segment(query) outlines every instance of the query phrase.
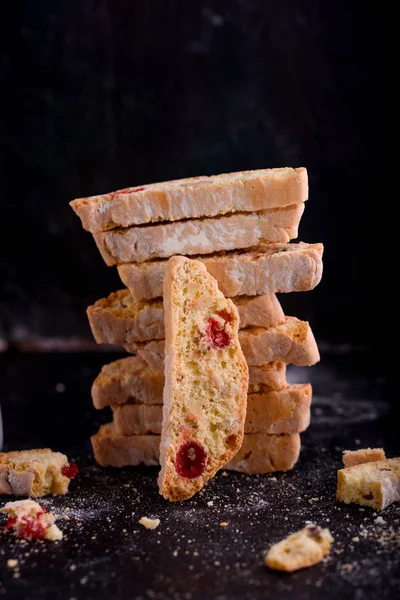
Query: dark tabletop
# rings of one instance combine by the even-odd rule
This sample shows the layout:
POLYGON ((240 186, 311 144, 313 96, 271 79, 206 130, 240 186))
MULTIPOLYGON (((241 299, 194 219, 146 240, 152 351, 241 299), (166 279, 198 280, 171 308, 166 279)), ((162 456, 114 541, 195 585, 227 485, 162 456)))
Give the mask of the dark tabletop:
POLYGON ((204 600, 290 598, 304 600, 340 598, 359 600, 400 597, 400 505, 396 504, 379 513, 368 508, 338 503, 335 498, 336 472, 341 465, 341 450, 368 447, 384 447, 388 456, 399 455, 398 406, 390 403, 383 368, 366 354, 323 355, 321 363, 310 369, 289 368, 288 378, 292 382, 312 381, 314 391, 311 426, 302 436, 302 450, 300 460, 291 472, 259 476, 220 472, 201 493, 183 503, 168 504, 157 492, 157 468, 102 469, 94 463, 88 438, 111 416, 108 410, 98 412, 91 406, 90 387, 102 364, 120 356, 101 353, 71 355, 61 354, 23 356, 11 353, 1 356, 2 387, 1 401, 5 431, 5 450, 47 446, 65 452, 79 464, 80 474, 71 483, 68 496, 42 499, 42 503, 59 516, 58 523, 64 534, 62 542, 19 542, 9 533, 0 533, 0 596, 21 600, 140 599, 204 600), (310 521, 329 528, 335 540, 330 556, 318 565, 292 574, 269 571, 262 562, 269 545, 302 527, 310 521), (137 522, 143 515, 161 520, 157 530, 147 530, 137 522), (18 559, 18 569, 7 567, 7 559, 18 559))

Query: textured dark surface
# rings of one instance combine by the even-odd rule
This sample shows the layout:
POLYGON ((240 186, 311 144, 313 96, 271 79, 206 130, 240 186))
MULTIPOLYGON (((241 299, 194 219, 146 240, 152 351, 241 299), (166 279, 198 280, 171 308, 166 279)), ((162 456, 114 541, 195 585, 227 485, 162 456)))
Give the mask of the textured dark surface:
POLYGON ((312 425, 302 436, 302 456, 292 472, 253 477, 232 473, 218 474, 201 494, 184 503, 170 504, 158 495, 155 468, 101 469, 94 464, 87 439, 108 416, 107 411, 99 413, 90 405, 90 386, 101 365, 116 355, 59 355, 13 356, 2 356, 2 402, 7 448, 48 445, 68 453, 80 465, 80 475, 71 483, 69 496, 43 500, 43 504, 60 514, 59 525, 66 535, 61 543, 16 543, 10 534, 0 533, 0 590, 6 598, 21 600, 75 600, 141 599, 212 600, 285 598, 300 600, 329 599, 374 600, 378 598, 397 598, 400 591, 400 504, 393 505, 378 515, 371 509, 337 503, 335 499, 336 471, 341 466, 341 450, 370 446, 385 447, 388 456, 399 455, 398 406, 389 404, 385 375, 380 365, 367 354, 324 355, 320 364, 310 369, 290 368, 288 377, 291 382, 312 381, 314 392, 312 425), (329 528, 336 539, 329 559, 316 566, 293 574, 281 574, 267 570, 263 565, 263 557, 270 544, 303 526, 309 520, 329 528), (161 523, 155 531, 148 531, 137 523, 142 516, 160 518, 161 523), (8 558, 19 559, 19 578, 13 577, 14 570, 5 566, 8 558))
POLYGON ((227 0, 188 2, 184 0, 112 0, 76 2, 68 0, 32 2, 8 0, 2 3, 2 54, 0 68, 3 108, 0 116, 1 152, 1 193, 0 310, 0 333, 14 343, 37 337, 90 336, 84 313, 87 305, 121 286, 115 269, 106 268, 89 234, 85 233, 67 203, 74 198, 167 178, 276 166, 307 166, 310 179, 310 199, 300 225, 300 240, 325 243, 325 271, 321 285, 311 294, 285 297, 288 314, 311 320, 319 341, 372 345, 382 336, 378 327, 365 328, 366 319, 384 308, 381 290, 372 278, 374 257, 365 245, 369 235, 378 240, 389 227, 379 229, 379 205, 373 213, 367 209, 369 199, 374 196, 374 172, 383 150, 374 137, 383 115, 375 108, 380 47, 376 35, 376 6, 371 2, 295 2, 268 0, 227 0))

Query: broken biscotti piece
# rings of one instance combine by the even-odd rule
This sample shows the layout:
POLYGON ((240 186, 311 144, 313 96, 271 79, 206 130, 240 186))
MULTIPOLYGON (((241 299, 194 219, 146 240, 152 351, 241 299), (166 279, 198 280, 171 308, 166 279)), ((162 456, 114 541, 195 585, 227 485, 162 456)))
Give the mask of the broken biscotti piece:
POLYGON ((138 227, 122 228, 92 234, 97 246, 106 264, 110 266, 134 262, 140 263, 158 258, 167 258, 177 254, 194 255, 249 248, 263 242, 265 243, 278 242, 286 243, 297 237, 299 224, 304 208, 304 203, 252 213, 239 213, 211 218, 180 221, 138 227))
MULTIPOLYGON (((278 471, 287 471, 293 468, 298 459, 300 451, 300 434, 286 435, 273 435, 261 433, 259 434, 245 434, 242 446, 239 451, 224 468, 250 474, 257 474, 270 473, 278 471)), ((159 459, 160 435, 138 435, 126 436, 116 433, 115 424, 111 422, 100 427, 99 431, 91 437, 93 451, 96 462, 101 466, 105 467, 109 466, 118 468, 128 466, 135 466, 142 464, 149 466, 158 466, 159 459)))
POLYGON ((161 468, 158 479, 160 493, 167 499, 174 501, 187 499, 202 488, 209 479, 236 454, 242 445, 246 410, 248 382, 248 367, 240 346, 238 337, 239 321, 238 311, 232 301, 225 298, 218 288, 217 283, 202 263, 177 256, 169 260, 164 282, 165 346, 165 381, 163 397, 163 419, 160 448, 160 462, 161 468))
MULTIPOLYGON (((103 366, 100 373, 93 382, 92 389, 92 397, 95 408, 101 409, 109 405, 121 405, 131 403, 155 405, 160 405, 163 401, 164 373, 163 364, 157 371, 151 367, 138 356, 130 356, 110 363, 103 366)), ((286 364, 281 361, 274 361, 258 367, 249 367, 249 393, 262 392, 274 390, 280 390, 286 386, 286 364)))
MULTIPOLYGON (((321 280, 323 268, 322 264, 323 244, 310 244, 300 242, 288 244, 261 244, 248 251, 235 251, 219 253, 209 256, 200 256, 192 257, 206 264, 207 270, 217 281, 220 291, 227 297, 246 295, 250 296, 312 290, 321 280)), ((139 302, 143 300, 162 297, 163 293, 163 281, 167 264, 165 259, 139 264, 127 264, 118 266, 118 273, 123 283, 130 291, 134 301, 139 302)))
POLYGON ((350 467, 359 464, 378 461, 386 458, 384 450, 380 448, 368 448, 364 449, 359 449, 354 451, 344 450, 342 459, 343 461, 344 467, 350 467))
MULTIPOLYGON (((285 322, 280 325, 267 329, 259 327, 252 327, 239 331, 239 341, 249 367, 256 366, 261 366, 272 361, 280 361, 298 366, 310 366, 319 361, 320 357, 317 345, 309 323, 293 317, 286 317, 285 322)), ((154 369, 159 370, 163 369, 164 359, 164 340, 155 340, 145 343, 135 343, 125 344, 124 347, 127 351, 138 355, 154 369)))
POLYGON ((78 472, 77 465, 69 463, 67 456, 49 449, 30 450, 0 453, 0 494, 38 497, 46 495, 62 495, 67 493, 70 481, 78 472))
POLYGON ((369 506, 377 510, 382 510, 392 503, 400 500, 400 458, 392 458, 374 462, 368 462, 342 469, 338 471, 337 494, 337 500, 347 503, 356 503, 365 506, 369 506))
POLYGON ((280 542, 271 546, 265 558, 265 565, 272 569, 281 571, 290 572, 317 564, 329 553, 333 539, 328 529, 323 529, 316 525, 311 524, 299 531, 291 535, 280 542))
MULTIPOLYGON (((267 391, 258 393, 248 394, 246 418, 244 429, 245 433, 293 434, 302 432, 309 426, 310 418, 310 409, 312 392, 310 384, 292 384, 279 391, 267 391)), ((116 432, 124 436, 160 434, 162 423, 162 405, 130 404, 112 406, 114 424, 116 432)))
POLYGON ((22 501, 9 502, 0 510, 9 517, 4 529, 12 529, 17 537, 34 540, 46 539, 50 541, 57 541, 61 540, 63 536, 62 531, 54 524, 55 516, 51 513, 46 513, 45 509, 37 503, 31 500, 20 500, 22 501))
MULTIPOLYGON (((100 299, 86 310, 93 335, 97 343, 116 344, 129 344, 133 342, 141 342, 165 338, 164 315, 162 299, 151 300, 146 302, 134 303, 129 290, 125 289, 111 294, 106 298, 100 299)), ((242 296, 232 299, 239 312, 240 327, 259 326, 267 328, 283 323, 285 318, 282 308, 275 294, 250 297, 242 296)))
POLYGON ((308 197, 308 182, 306 168, 294 168, 265 169, 224 174, 209 177, 203 176, 137 186, 116 191, 107 194, 77 199, 69 203, 80 218, 84 229, 93 233, 115 228, 161 221, 172 221, 215 216, 221 214, 239 212, 251 212, 269 208, 280 207, 303 203, 308 197))

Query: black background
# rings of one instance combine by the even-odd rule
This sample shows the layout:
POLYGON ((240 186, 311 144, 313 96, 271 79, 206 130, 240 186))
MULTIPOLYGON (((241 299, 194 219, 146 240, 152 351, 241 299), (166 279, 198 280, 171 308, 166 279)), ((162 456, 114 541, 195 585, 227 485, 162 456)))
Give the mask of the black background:
POLYGON ((379 286, 371 284, 372 251, 366 244, 365 218, 377 219, 368 206, 373 193, 373 171, 381 150, 373 143, 377 124, 375 92, 379 48, 374 36, 376 16, 371 2, 298 2, 250 0, 190 1, 121 0, 73 2, 66 0, 33 2, 4 2, 1 72, 3 108, 1 114, 2 159, 1 208, 1 329, 12 347, 32 338, 91 338, 84 308, 96 299, 122 287, 116 270, 105 266, 89 233, 84 232, 67 202, 74 198, 170 178, 279 166, 307 166, 311 195, 301 222, 299 240, 325 243, 324 277, 319 287, 308 294, 291 294, 280 298, 287 313, 310 320, 321 348, 340 345, 375 348, 381 331, 378 316, 384 309, 379 286))

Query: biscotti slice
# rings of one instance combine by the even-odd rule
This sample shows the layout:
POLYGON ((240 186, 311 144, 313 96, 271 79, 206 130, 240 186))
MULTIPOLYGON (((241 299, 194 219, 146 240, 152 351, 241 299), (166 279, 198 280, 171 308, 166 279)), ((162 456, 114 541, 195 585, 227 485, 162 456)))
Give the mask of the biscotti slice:
POLYGON ((291 572, 314 565, 321 561, 330 551, 331 544, 334 541, 328 529, 323 529, 315 524, 310 524, 303 529, 289 536, 280 542, 273 545, 269 550, 265 558, 265 563, 269 568, 280 571, 291 572))
MULTIPOLYGON (((241 449, 224 468, 250 474, 259 474, 290 470, 298 460, 300 449, 300 434, 288 435, 245 434, 241 449)), ((143 464, 147 466, 154 466, 159 464, 159 449, 161 436, 157 435, 142 435, 124 436, 116 433, 113 422, 102 426, 96 434, 91 437, 91 441, 95 459, 100 466, 122 467, 143 464)))
POLYGON ((164 369, 154 370, 143 360, 137 356, 132 356, 118 360, 103 366, 100 373, 96 378, 93 383, 91 391, 93 403, 96 409, 100 409, 113 404, 122 404, 135 401, 134 402, 146 404, 161 404, 164 384, 164 369))
POLYGON ((67 457, 63 454, 47 449, 28 450, 0 453, 0 494, 37 497, 48 495, 62 495, 67 493, 70 481, 76 474, 78 470, 75 464, 70 464, 67 457))
MULTIPOLYGON (((292 434, 303 432, 310 424, 310 408, 312 392, 310 384, 292 384, 282 390, 248 394, 246 418, 244 428, 245 433, 292 434)), ((112 406, 115 430, 118 434, 126 436, 160 434, 162 423, 162 405, 125 404, 112 406)))
MULTIPOLYGON (((259 366, 274 361, 280 361, 298 366, 311 366, 320 360, 318 348, 313 334, 308 322, 302 321, 294 317, 286 317, 285 323, 268 329, 257 327, 252 327, 239 331, 239 339, 244 355, 249 366, 259 366)), ((158 340, 145 343, 138 343, 124 344, 124 348, 129 352, 137 354, 153 368, 158 370, 162 369, 164 358, 164 340, 158 340)))
POLYGON ((345 468, 368 462, 373 462, 383 460, 386 458, 384 450, 381 448, 367 448, 365 449, 360 449, 352 451, 347 450, 343 452, 342 460, 345 468))
POLYGON ((297 237, 299 224, 304 208, 304 203, 290 206, 249 213, 240 213, 212 218, 182 221, 137 227, 121 228, 93 234, 94 239, 103 258, 108 266, 134 262, 142 262, 158 258, 166 258, 181 253, 187 255, 202 255, 217 252, 251 247, 263 242, 279 242, 286 243, 297 237))
MULTIPOLYGON (((164 368, 157 370, 152 369, 138 355, 118 360, 103 366, 100 373, 93 382, 92 389, 92 397, 94 406, 99 410, 106 406, 133 403, 153 405, 163 404, 164 368)), ((271 390, 280 390, 286 386, 286 364, 280 361, 274 361, 265 365, 249 368, 249 382, 248 393, 263 392, 271 390)))
POLYGON ((84 229, 93 233, 120 227, 125 227, 159 221, 173 221, 191 218, 208 217, 234 212, 251 212, 263 209, 299 204, 308 199, 308 183, 306 168, 277 168, 238 172, 208 177, 204 176, 150 184, 127 188, 106 194, 77 199, 69 203, 80 218, 84 229))
POLYGON ((365 506, 369 506, 377 510, 382 510, 394 502, 400 501, 400 457, 373 462, 369 462, 342 469, 338 471, 337 493, 337 499, 345 503, 356 503, 365 506))
MULTIPOLYGON (((318 285, 322 276, 322 266, 323 244, 309 244, 300 242, 288 244, 262 244, 248 251, 231 252, 216 254, 210 257, 202 256, 193 257, 205 264, 209 273, 216 279, 220 290, 227 297, 246 295, 250 296, 311 290, 318 285)), ((134 263, 118 266, 118 273, 125 286, 130 290, 133 300, 137 302, 147 299, 162 297, 163 291, 163 282, 167 262, 165 259, 139 264, 134 263)))
POLYGON ((163 420, 160 450, 160 471, 158 481, 160 493, 167 499, 174 501, 187 499, 202 488, 207 481, 237 453, 243 441, 248 385, 248 367, 240 347, 238 336, 239 318, 235 305, 220 292, 214 278, 210 276, 202 263, 177 256, 169 260, 164 281, 165 345, 165 381, 163 399, 163 420))
MULTIPOLYGON (((162 299, 158 299, 134 303, 129 290, 125 289, 111 294, 106 298, 100 299, 86 310, 93 335, 97 343, 118 344, 124 345, 133 342, 141 342, 165 338, 164 315, 162 299)), ((282 308, 275 294, 266 295, 250 297, 244 296, 233 299, 239 313, 240 327, 259 326, 267 328, 284 322, 285 318, 282 308)))

